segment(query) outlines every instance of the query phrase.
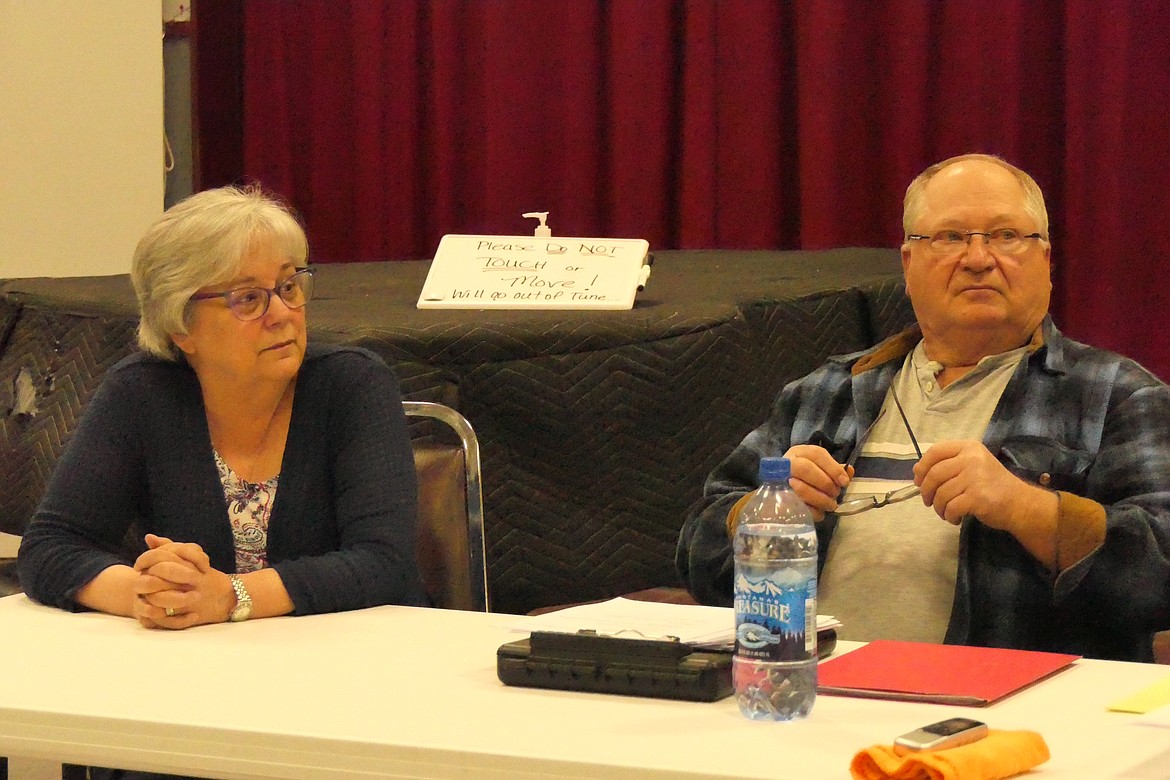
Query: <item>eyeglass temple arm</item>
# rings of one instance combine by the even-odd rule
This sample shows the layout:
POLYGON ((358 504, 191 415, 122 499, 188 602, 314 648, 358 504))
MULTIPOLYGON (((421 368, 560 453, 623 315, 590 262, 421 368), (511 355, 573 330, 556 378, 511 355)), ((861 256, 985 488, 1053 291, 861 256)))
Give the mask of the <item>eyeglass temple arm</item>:
MULTIPOLYGON (((878 413, 869 425, 861 434, 857 441, 856 445, 849 457, 843 465, 847 469, 854 466, 861 453, 864 442, 878 422, 883 416, 885 412, 884 408, 878 410, 878 413)), ((847 491, 847 487, 841 487, 836 500, 840 501, 847 491)))
POLYGON ((919 445, 913 432, 903 408, 892 384, 890 390, 902 420, 903 421, 917 456, 920 460, 923 456, 919 445))

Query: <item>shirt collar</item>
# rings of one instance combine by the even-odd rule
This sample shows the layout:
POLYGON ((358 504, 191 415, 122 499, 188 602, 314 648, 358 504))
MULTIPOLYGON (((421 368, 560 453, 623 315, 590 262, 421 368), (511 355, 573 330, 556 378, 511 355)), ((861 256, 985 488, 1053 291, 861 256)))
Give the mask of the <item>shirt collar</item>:
MULTIPOLYGON (((916 324, 886 339, 855 362, 850 373, 857 375, 895 360, 903 360, 918 344, 922 338, 921 328, 916 324)), ((1046 315, 1040 326, 1035 330, 1029 342, 1026 346, 1027 354, 1031 355, 1047 345, 1051 339, 1047 338, 1045 331, 1054 327, 1050 315, 1046 315)), ((1050 370, 1059 371, 1057 366, 1062 358, 1058 350, 1049 349, 1044 363, 1050 370)))

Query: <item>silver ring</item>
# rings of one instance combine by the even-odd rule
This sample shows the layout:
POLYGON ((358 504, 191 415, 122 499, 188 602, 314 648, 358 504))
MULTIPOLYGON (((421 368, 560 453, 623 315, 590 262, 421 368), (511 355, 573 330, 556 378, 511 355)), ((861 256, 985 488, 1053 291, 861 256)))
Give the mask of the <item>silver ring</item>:
POLYGON ((175 617, 176 613, 174 609, 169 607, 165 609, 165 613, 167 617, 175 617))

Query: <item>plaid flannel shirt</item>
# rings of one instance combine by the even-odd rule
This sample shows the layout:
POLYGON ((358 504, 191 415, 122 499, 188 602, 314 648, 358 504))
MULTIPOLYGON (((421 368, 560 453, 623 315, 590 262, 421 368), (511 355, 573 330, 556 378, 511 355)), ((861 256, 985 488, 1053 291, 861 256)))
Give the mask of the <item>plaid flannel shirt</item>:
MULTIPOLYGON (((1151 634, 1170 627, 1170 388, 1132 360, 1065 338, 1047 316, 1001 397, 982 441, 1015 475, 1058 492, 1060 504, 1057 575, 1030 555, 1011 534, 986 527, 973 518, 964 519, 960 537, 958 575, 946 643, 1065 652, 1106 659, 1152 661, 1151 634), (1105 542, 1085 547, 1082 531, 1104 515, 1105 542)), ((681 530, 675 564, 690 591, 701 603, 730 605, 733 567, 725 518, 734 503, 757 486, 758 461, 765 455, 781 455, 796 443, 821 445, 839 462, 845 462, 877 414, 904 357, 922 337, 914 327, 865 352, 831 358, 824 366, 782 389, 765 424, 750 433, 707 478, 702 499, 691 508, 681 530)), ((831 513, 817 525, 822 568, 836 521, 831 513)))

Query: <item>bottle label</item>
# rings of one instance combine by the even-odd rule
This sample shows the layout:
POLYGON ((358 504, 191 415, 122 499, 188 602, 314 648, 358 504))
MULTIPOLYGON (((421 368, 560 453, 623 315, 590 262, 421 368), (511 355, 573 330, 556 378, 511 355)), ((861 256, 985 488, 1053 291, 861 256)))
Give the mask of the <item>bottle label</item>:
POLYGON ((739 657, 765 661, 796 661, 805 660, 816 656, 816 578, 785 579, 780 572, 769 576, 754 576, 737 572, 734 604, 736 619, 736 652, 739 657))

